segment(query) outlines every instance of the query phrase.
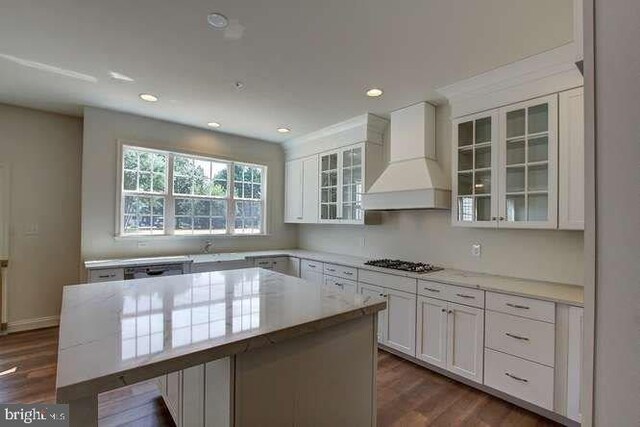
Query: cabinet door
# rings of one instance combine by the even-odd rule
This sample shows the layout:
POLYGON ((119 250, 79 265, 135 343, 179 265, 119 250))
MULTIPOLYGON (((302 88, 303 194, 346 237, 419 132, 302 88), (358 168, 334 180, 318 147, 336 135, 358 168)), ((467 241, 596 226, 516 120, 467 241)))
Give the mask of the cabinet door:
POLYGON ((302 222, 307 223, 318 223, 318 212, 319 208, 318 204, 319 192, 319 183, 318 156, 316 155, 303 159, 302 167, 303 171, 303 186, 302 217, 302 222))
POLYGON ((182 403, 182 371, 176 371, 178 372, 173 372, 166 375, 166 388, 165 401, 175 423, 178 427, 182 427, 182 413, 181 409, 182 403))
POLYGON ((500 114, 501 128, 500 143, 501 149, 499 186, 499 228, 557 228, 557 94, 502 108, 500 114))
POLYGON ((285 166, 285 222, 301 222, 303 219, 303 202, 304 198, 303 189, 303 159, 295 159, 287 162, 285 166))
POLYGON ((294 277, 300 277, 300 259, 296 257, 289 257, 287 258, 288 262, 287 274, 294 277))
POLYGON ((559 94, 559 192, 558 196, 559 200, 559 229, 584 230, 584 167, 585 163, 584 154, 584 108, 583 87, 571 90, 559 94))
POLYGON ((289 265, 288 257, 277 257, 271 259, 272 263, 272 269, 280 273, 286 274, 288 273, 289 265))
POLYGON ((581 391, 582 352, 583 334, 583 309, 578 307, 569 307, 568 344, 568 370, 567 393, 567 406, 566 411, 567 417, 577 422, 581 422, 581 407, 580 403, 581 397, 581 391))
POLYGON ((482 382, 483 376, 483 343, 484 321, 484 310, 459 304, 448 303, 448 317, 447 322, 448 326, 447 339, 447 369, 452 372, 467 378, 478 382, 482 382))
POLYGON ((182 370, 182 424, 184 427, 197 426, 204 426, 205 382, 205 365, 198 365, 182 370))
MULTIPOLYGON (((387 335, 386 333, 387 329, 387 318, 388 306, 387 309, 378 312, 378 329, 377 327, 378 342, 385 344, 387 335)), ((385 296, 384 292, 384 288, 377 286, 362 283, 358 283, 358 290, 361 295, 376 297, 380 298, 385 296)))
POLYGON ((423 297, 418 297, 417 320, 417 340, 416 357, 424 361, 439 367, 446 369, 447 337, 447 302, 431 298, 423 297))
POLYGON ((340 194, 341 207, 338 215, 344 223, 362 223, 364 218, 362 207, 362 195, 364 192, 364 145, 359 145, 345 149, 340 153, 341 157, 339 162, 341 171, 340 176, 341 189, 340 194))
POLYGON ((416 337, 415 333, 416 321, 416 295, 391 289, 385 289, 384 292, 387 297, 387 320, 386 345, 404 353, 415 356, 415 349, 416 337))
POLYGON ((339 218, 338 207, 339 209, 339 189, 340 191, 339 178, 340 171, 339 166, 340 150, 320 155, 320 222, 336 222, 339 218))
POLYGON ((461 226, 478 227, 497 227, 498 197, 498 178, 497 167, 499 162, 498 133, 498 110, 466 117, 453 121, 453 177, 452 224, 461 226))

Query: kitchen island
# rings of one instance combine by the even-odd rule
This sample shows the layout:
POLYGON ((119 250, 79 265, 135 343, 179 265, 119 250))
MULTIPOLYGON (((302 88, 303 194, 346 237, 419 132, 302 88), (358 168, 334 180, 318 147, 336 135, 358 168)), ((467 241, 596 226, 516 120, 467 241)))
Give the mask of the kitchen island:
POLYGON ((377 313, 387 305, 383 299, 350 294, 263 269, 247 269, 69 286, 64 288, 60 325, 57 377, 57 402, 70 404, 71 426, 96 426, 98 417, 97 397, 99 393, 155 378, 165 385, 168 377, 182 372, 182 386, 188 378, 195 387, 177 390, 185 397, 179 411, 172 411, 178 425, 375 425, 375 392, 377 313))

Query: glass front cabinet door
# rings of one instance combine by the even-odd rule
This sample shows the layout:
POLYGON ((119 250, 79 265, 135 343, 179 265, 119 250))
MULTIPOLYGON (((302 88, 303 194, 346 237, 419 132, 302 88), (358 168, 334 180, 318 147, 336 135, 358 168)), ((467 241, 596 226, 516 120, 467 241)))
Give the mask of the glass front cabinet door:
POLYGON ((453 120, 453 199, 452 221, 453 225, 477 227, 524 228, 557 228, 557 125, 557 94, 453 120))
POLYGON ((334 151, 320 154, 320 222, 331 222, 359 224, 363 222, 362 197, 364 190, 364 165, 363 156, 364 146, 361 144, 334 151))
POLYGON ((496 171, 498 163, 497 130, 498 113, 494 111, 465 117, 454 121, 453 132, 454 147, 453 158, 454 169, 453 186, 454 199, 452 205, 454 225, 459 225, 479 227, 495 227, 497 220, 498 201, 497 192, 497 175, 496 171))
POLYGON ((505 107, 500 110, 501 133, 500 140, 501 152, 500 165, 499 226, 506 228, 557 228, 557 222, 557 109, 557 94, 505 107))

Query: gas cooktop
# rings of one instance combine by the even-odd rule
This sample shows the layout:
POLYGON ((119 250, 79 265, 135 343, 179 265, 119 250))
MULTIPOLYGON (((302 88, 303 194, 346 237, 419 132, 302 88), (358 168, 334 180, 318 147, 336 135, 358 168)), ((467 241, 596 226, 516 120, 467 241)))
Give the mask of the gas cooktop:
POLYGON ((400 260, 392 259, 378 259, 376 260, 372 260, 365 262, 365 265, 380 267, 417 273, 427 273, 442 270, 443 268, 434 266, 430 264, 424 263, 419 263, 400 260))

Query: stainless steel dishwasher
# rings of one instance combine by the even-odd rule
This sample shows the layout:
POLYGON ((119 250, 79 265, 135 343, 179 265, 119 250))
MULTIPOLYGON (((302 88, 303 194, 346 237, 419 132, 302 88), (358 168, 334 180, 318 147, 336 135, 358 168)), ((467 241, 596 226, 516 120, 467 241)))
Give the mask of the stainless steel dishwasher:
POLYGON ((138 266, 125 268, 124 275, 125 280, 166 276, 180 275, 183 274, 183 264, 164 264, 162 265, 138 266))

